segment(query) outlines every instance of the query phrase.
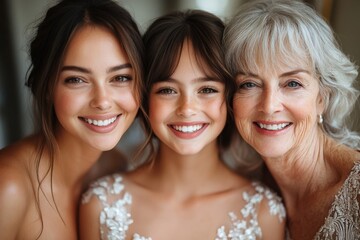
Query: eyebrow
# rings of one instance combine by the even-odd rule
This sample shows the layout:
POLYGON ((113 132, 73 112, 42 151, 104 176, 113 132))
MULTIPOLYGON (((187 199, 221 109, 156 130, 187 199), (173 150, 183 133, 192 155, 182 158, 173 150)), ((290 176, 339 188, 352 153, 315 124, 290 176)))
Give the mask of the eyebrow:
POLYGON ((302 69, 297 69, 292 71, 286 72, 280 75, 280 77, 295 75, 299 73, 305 73, 310 74, 310 72, 306 70, 302 69))
MULTIPOLYGON (((302 69, 297 69, 292 71, 286 72, 281 74, 280 77, 291 76, 291 75, 295 75, 299 73, 305 73, 310 74, 310 72, 306 70, 302 69)), ((255 74, 251 72, 247 73, 245 73, 241 71, 236 74, 238 75, 243 75, 253 77, 259 78, 259 75, 255 74)))
MULTIPOLYGON (((61 72, 64 71, 74 71, 89 74, 91 73, 91 70, 86 68, 72 65, 67 65, 69 66, 64 66, 61 68, 61 72)), ((124 64, 118 65, 110 68, 105 71, 108 73, 114 72, 116 71, 127 68, 132 68, 132 65, 130 63, 126 63, 124 64)))

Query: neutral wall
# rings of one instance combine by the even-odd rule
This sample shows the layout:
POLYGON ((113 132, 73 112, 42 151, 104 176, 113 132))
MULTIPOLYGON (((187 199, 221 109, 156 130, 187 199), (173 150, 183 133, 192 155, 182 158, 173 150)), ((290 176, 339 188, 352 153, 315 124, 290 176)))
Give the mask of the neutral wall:
MULTIPOLYGON (((0 148, 1 148, 29 134, 33 131, 33 125, 31 99, 29 91, 24 85, 26 76, 26 72, 30 62, 27 54, 28 44, 32 36, 36 21, 42 17, 48 7, 54 4, 58 0, 1 0, 0 8, 1 36, 0 61, 0 148)), ((116 0, 130 12, 137 22, 142 32, 144 31, 153 19, 167 12, 178 9, 197 8, 201 8, 212 12, 225 19, 227 17, 232 14, 233 6, 239 4, 241 0, 234 1, 228 0, 174 0, 170 1, 166 0, 116 0)), ((139 140, 136 140, 143 137, 136 124, 122 139, 119 146, 128 150, 139 140)))
MULTIPOLYGON (((0 51, 1 55, 0 62, 0 148, 1 148, 32 132, 31 101, 28 91, 24 85, 26 72, 29 65, 27 53, 27 44, 31 37, 33 22, 42 16, 47 7, 53 4, 56 0, 2 0, 0 3, 0 22, 1 29, 0 42, 1 46, 0 51)), ((179 0, 175 1, 161 0, 118 0, 134 17, 143 31, 154 18, 164 13, 175 9, 200 8, 213 12, 221 17, 225 19, 232 15, 241 0, 179 0)), ((332 0, 333 4, 330 22, 333 26, 343 49, 356 62, 360 64, 360 0, 332 0)), ((141 135, 137 128, 133 127, 122 140, 119 145, 127 149, 133 145, 141 135)), ((360 132, 360 101, 352 114, 352 120, 356 120, 354 127, 360 132)))
MULTIPOLYGON (((359 66, 360 64, 360 0, 339 0, 334 2, 333 11, 330 21, 335 31, 337 37, 344 52, 348 54, 353 61, 359 66)), ((354 130, 360 132, 360 101, 359 99, 351 116, 350 122, 353 122, 353 126, 354 130)), ((360 88, 360 77, 357 77, 357 84, 359 90, 360 88)))

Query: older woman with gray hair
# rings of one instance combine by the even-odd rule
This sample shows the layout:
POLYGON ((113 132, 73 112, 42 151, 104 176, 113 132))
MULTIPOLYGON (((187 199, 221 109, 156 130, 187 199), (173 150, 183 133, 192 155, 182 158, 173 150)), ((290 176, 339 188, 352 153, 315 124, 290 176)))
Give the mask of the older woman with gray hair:
MULTIPOLYGON (((351 131, 346 124, 358 96, 358 92, 354 86, 357 75, 357 68, 340 49, 328 24, 310 7, 300 1, 288 0, 259 0, 245 3, 227 25, 224 38, 228 66, 237 84, 237 90, 233 99, 233 107, 236 125, 243 140, 243 153, 248 153, 246 146, 255 150, 261 157, 275 181, 284 200, 287 212, 288 222, 288 239, 360 239, 360 139, 359 134, 351 131)), ((244 154, 243 159, 250 158, 244 154)))

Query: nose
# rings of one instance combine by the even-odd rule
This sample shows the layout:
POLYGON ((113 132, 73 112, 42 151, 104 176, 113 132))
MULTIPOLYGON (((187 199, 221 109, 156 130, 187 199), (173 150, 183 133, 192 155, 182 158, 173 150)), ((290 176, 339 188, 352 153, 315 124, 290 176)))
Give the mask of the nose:
POLYGON ((95 86, 93 91, 92 92, 91 100, 90 105, 92 108, 96 108, 100 110, 107 110, 111 108, 111 96, 109 92, 107 91, 105 86, 95 86))
POLYGON ((280 94, 278 89, 265 89, 261 97, 259 110, 267 114, 272 114, 277 112, 283 110, 283 107, 280 94))
POLYGON ((176 113, 180 116, 185 118, 190 117, 196 114, 197 102, 194 96, 181 96, 179 99, 176 113))

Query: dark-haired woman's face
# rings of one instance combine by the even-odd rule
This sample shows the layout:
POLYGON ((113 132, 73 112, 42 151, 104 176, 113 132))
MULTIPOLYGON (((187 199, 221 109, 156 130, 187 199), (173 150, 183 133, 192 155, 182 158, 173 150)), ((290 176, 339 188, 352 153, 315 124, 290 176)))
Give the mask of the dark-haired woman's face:
POLYGON ((66 141, 72 141, 76 144, 89 146, 102 151, 111 149, 117 144, 121 137, 133 121, 136 115, 138 109, 138 105, 135 99, 133 88, 134 82, 134 73, 127 56, 115 37, 107 30, 103 28, 94 26, 84 26, 77 31, 71 40, 65 55, 64 61, 61 67, 58 81, 55 89, 54 100, 54 106, 56 114, 60 124, 59 130, 57 133, 57 138, 65 138, 66 141))
POLYGON ((225 126, 227 109, 224 98, 225 84, 214 76, 208 75, 204 72, 204 68, 200 67, 194 55, 194 51, 191 45, 186 41, 183 46, 179 62, 173 74, 167 79, 163 81, 157 82, 152 86, 149 99, 149 119, 154 132, 161 142, 162 147, 167 148, 180 155, 191 155, 206 151, 211 148, 217 145, 217 138, 225 126))

